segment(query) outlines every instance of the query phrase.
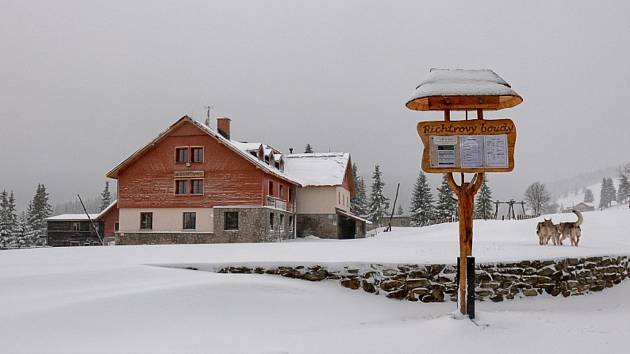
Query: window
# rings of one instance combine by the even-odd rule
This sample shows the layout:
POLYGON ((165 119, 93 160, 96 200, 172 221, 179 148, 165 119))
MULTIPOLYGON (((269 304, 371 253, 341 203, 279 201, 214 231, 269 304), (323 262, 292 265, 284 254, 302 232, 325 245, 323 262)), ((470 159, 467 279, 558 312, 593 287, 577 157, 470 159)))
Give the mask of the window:
POLYGON ((224 221, 224 230, 238 230, 239 228, 239 216, 238 212, 231 211, 233 212, 225 212, 224 215, 225 220, 224 221))
POLYGON ((179 163, 185 163, 189 162, 188 159, 188 148, 176 148, 176 162, 179 163))
POLYGON ((119 231, 119 222, 116 222, 114 226, 115 231, 119 231))
POLYGON ((191 180, 191 194, 202 195, 203 193, 203 180, 197 179, 193 180, 191 180))
POLYGON ((183 229, 186 230, 192 230, 196 229, 196 213, 194 212, 183 212, 183 229))
POLYGON ((270 219, 269 221, 270 225, 270 229, 273 230, 274 228, 274 213, 270 213, 270 219))
POLYGON ((203 148, 201 147, 193 147, 192 149, 191 147, 192 162, 197 163, 202 163, 203 161, 203 148))
POLYGON ((268 194, 272 196, 273 196, 273 181, 269 181, 268 184, 269 189, 268 194))
POLYGON ((281 231, 284 231, 284 216, 285 215, 281 214, 279 216, 279 227, 281 231))
POLYGON ((80 223, 80 231, 90 231, 90 223, 89 221, 85 221, 80 223))
POLYGON ((291 201, 292 201, 293 198, 292 193, 293 195, 292 190, 292 189, 293 188, 289 187, 288 196, 288 200, 291 201))
POLYGON ((152 228, 152 219, 153 213, 151 212, 141 212, 140 215, 140 229, 143 230, 151 230, 152 228))
POLYGON ((279 187, 279 192, 280 198, 284 199, 284 189, 283 187, 285 186, 281 185, 279 187))
POLYGON ((288 227, 289 225, 289 230, 292 231, 293 229, 293 216, 289 216, 288 227))
POLYGON ((188 192, 188 181, 186 180, 176 180, 176 187, 175 194, 187 194, 188 192))
POLYGON ((71 226, 72 231, 79 231, 80 229, 80 223, 78 222, 73 222, 71 226))

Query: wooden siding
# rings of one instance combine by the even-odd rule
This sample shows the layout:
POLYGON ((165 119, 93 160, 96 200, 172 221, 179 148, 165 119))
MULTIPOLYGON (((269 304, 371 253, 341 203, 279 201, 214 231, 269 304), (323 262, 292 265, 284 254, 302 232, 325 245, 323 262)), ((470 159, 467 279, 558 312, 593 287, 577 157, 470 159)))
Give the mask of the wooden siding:
POLYGON ((145 207, 162 208, 211 207, 223 205, 264 205, 269 179, 274 181, 274 195, 278 195, 280 183, 285 187, 285 200, 288 196, 289 183, 266 173, 242 157, 202 131, 191 123, 184 123, 176 128, 138 159, 121 171, 118 176, 118 208, 141 208, 145 207), (203 195, 175 195, 175 171, 204 171, 204 182, 203 195), (190 167, 175 162, 175 147, 200 146, 204 148, 204 163, 191 163, 190 167))

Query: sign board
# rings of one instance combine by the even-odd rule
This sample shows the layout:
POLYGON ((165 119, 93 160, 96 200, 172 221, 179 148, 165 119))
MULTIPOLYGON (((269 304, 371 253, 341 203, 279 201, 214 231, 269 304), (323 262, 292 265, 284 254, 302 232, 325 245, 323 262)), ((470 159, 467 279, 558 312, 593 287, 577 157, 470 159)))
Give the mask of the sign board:
POLYGON ((514 167, 514 150, 516 139, 516 127, 510 119, 494 119, 492 120, 441 121, 419 122, 417 128, 424 145, 422 164, 422 168, 425 172, 432 173, 463 172, 467 173, 490 172, 511 172, 514 167))
POLYGON ((184 170, 186 171, 175 171, 174 173, 174 177, 177 178, 203 178, 204 176, 204 171, 190 171, 184 170))

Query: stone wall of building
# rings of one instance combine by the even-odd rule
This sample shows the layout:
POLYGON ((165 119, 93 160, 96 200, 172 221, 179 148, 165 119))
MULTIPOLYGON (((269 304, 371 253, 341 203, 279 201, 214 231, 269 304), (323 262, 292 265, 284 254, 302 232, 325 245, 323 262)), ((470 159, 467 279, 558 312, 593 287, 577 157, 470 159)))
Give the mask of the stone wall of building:
MULTIPOLYGON (((568 296, 579 295, 600 291, 618 284, 629 276, 630 268, 629 256, 606 256, 602 257, 591 257, 481 264, 476 265, 476 298, 480 301, 490 300, 496 302, 522 297, 537 296, 543 294, 568 296)), ((369 293, 383 295, 389 298, 412 301, 431 302, 457 301, 456 266, 445 264, 419 265, 409 265, 362 264, 358 265, 331 268, 321 265, 248 266, 217 266, 212 270, 222 273, 244 273, 275 274, 287 277, 313 281, 332 279, 339 281, 342 286, 352 289, 361 289, 369 293)))
POLYGON ((213 243, 259 242, 273 241, 292 238, 293 234, 292 213, 274 208, 264 207, 214 207, 214 232, 215 236, 213 243), (239 230, 225 230, 225 212, 239 212, 239 230), (274 219, 273 230, 271 227, 271 220, 272 214, 274 219))
POLYGON ((210 233, 141 233, 116 233, 115 240, 116 245, 136 245, 169 244, 192 244, 213 243, 214 234, 210 233))

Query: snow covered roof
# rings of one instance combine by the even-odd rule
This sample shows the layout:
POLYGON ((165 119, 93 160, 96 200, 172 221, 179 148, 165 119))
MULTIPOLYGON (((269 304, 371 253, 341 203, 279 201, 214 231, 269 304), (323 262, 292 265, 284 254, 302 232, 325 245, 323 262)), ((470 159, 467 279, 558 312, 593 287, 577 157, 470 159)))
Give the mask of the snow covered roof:
MULTIPOLYGON (((63 214, 50 217, 44 220, 63 221, 88 221, 89 219, 85 213, 79 213, 77 214, 63 214)), ((106 208, 99 213, 89 213, 91 220, 98 220, 107 213, 117 204, 117 200, 112 201, 106 208)))
MULTIPOLYGON (((86 214, 84 213, 82 214, 63 214, 47 218, 44 220, 51 221, 87 221, 89 220, 86 214)), ((92 220, 97 220, 100 214, 101 213, 90 213, 89 215, 92 220)))
POLYGON ((309 153, 284 155, 285 168, 285 172, 297 179, 303 186, 331 186, 342 185, 350 162, 350 157, 349 153, 337 152, 329 153, 309 153))
POLYGON ((231 140, 233 144, 242 150, 250 152, 253 151, 258 151, 258 150, 262 144, 263 143, 249 142, 240 142, 232 140, 231 140))
MULTIPOLYGON (((490 108, 483 107, 486 109, 499 109, 512 107, 522 102, 522 98, 512 89, 510 85, 493 71, 488 69, 467 70, 463 69, 440 69, 432 68, 423 82, 419 84, 406 105, 408 108, 416 110, 430 110, 428 97, 461 96, 498 96, 499 101, 495 103, 496 107, 490 108)), ((493 103, 486 102, 483 104, 488 105, 493 103)))
POLYGON ((361 221, 367 223, 365 224, 371 225, 372 223, 371 221, 360 217, 351 213, 338 208, 336 208, 336 212, 345 216, 361 221))

